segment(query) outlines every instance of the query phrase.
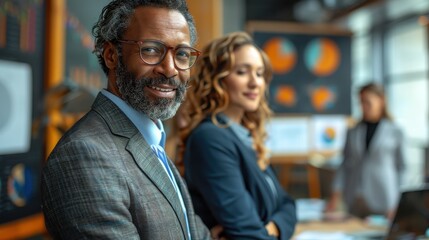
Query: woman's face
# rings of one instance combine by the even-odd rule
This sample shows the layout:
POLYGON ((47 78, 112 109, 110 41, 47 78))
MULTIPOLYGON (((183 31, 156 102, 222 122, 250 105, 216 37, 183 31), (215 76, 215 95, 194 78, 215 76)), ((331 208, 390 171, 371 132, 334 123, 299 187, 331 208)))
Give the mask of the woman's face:
POLYGON ((360 99, 363 116, 363 120, 371 122, 375 122, 379 121, 382 117, 384 109, 384 103, 385 105, 383 98, 372 92, 368 91, 365 91, 360 94, 360 99))
POLYGON ((254 46, 249 44, 250 45, 245 45, 239 48, 234 52, 235 64, 232 69, 230 74, 223 80, 230 99, 230 103, 226 113, 243 114, 246 112, 256 111, 259 106, 265 91, 266 83, 263 75, 265 70, 263 61, 259 51, 254 46))

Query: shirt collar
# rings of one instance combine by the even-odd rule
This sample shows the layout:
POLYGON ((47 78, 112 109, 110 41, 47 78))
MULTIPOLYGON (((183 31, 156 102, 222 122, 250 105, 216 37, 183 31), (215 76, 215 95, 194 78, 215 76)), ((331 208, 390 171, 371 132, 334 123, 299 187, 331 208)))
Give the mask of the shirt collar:
POLYGON ((150 145, 159 145, 163 147, 165 146, 165 133, 162 122, 158 119, 152 120, 145 114, 136 110, 119 97, 104 89, 100 92, 112 101, 130 120, 136 127, 150 145))
POLYGON ((230 128, 239 139, 244 143, 249 146, 252 146, 253 142, 251 135, 249 130, 240 124, 237 123, 233 121, 223 113, 219 113, 221 114, 217 114, 218 119, 219 119, 228 125, 230 128))

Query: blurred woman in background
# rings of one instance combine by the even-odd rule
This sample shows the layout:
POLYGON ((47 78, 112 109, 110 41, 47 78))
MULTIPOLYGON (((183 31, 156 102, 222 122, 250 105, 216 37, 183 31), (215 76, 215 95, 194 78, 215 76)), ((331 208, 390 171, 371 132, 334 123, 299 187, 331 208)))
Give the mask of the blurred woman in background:
POLYGON ((333 193, 327 208, 328 211, 333 211, 339 208, 340 204, 343 202, 348 212, 353 215, 364 218, 370 215, 375 215, 382 214, 389 218, 393 217, 400 194, 400 187, 404 168, 403 145, 403 133, 393 122, 390 117, 387 110, 385 97, 383 89, 380 85, 371 83, 362 87, 359 92, 360 101, 363 117, 361 121, 353 128, 348 131, 343 154, 344 159, 337 172, 333 184, 333 193))
POLYGON ((181 136, 185 146, 184 158, 185 170, 185 177, 197 213, 209 228, 221 229, 221 235, 229 239, 291 239, 296 222, 296 215, 294 201, 281 187, 270 165, 264 143, 266 135, 265 124, 271 113, 266 100, 267 88, 272 76, 271 66, 266 55, 257 47, 246 33, 236 32, 215 40, 206 46, 197 64, 188 94, 186 108, 187 118, 185 122, 191 123, 181 130, 181 136))

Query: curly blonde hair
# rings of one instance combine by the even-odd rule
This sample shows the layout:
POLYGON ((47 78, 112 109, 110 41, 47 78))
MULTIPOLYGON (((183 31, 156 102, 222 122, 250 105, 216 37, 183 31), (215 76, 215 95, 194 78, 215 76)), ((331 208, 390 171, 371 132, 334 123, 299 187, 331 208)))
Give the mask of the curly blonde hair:
MULTIPOLYGON (((219 123, 216 118, 216 115, 226 110, 230 103, 230 98, 222 81, 225 78, 231 73, 235 63, 234 52, 244 45, 251 45, 256 47, 260 53, 264 64, 264 71, 263 76, 267 85, 268 85, 272 78, 272 67, 266 54, 259 48, 255 44, 252 39, 247 33, 241 32, 234 32, 222 37, 214 40, 203 49, 203 53, 197 61, 190 83, 190 88, 187 93, 187 100, 180 110, 184 112, 185 121, 189 124, 180 129, 180 134, 183 156, 184 143, 191 132, 205 117, 210 116, 213 122, 220 127, 228 127, 219 123)), ((245 112, 241 124, 249 130, 253 139, 253 146, 258 156, 258 164, 261 169, 265 169, 269 162, 268 151, 264 144, 266 137, 265 123, 272 114, 267 102, 268 89, 262 98, 259 106, 257 110, 253 112, 245 112)))

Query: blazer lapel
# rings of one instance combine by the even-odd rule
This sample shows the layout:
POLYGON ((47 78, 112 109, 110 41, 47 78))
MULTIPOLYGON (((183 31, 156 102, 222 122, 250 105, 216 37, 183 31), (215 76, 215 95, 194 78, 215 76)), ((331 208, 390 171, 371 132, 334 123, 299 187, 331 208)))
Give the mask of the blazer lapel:
POLYGON ((364 124, 360 123, 359 123, 358 127, 357 125, 356 133, 354 137, 354 145, 353 147, 358 150, 356 152, 360 154, 356 159, 362 159, 362 158, 366 153, 365 145, 366 127, 364 124))
POLYGON ((171 181, 157 157, 144 138, 133 124, 117 106, 101 93, 99 93, 92 107, 94 111, 98 112, 105 120, 113 134, 125 137, 129 139, 126 149, 130 152, 139 168, 153 183, 168 201, 174 210, 179 221, 185 238, 187 238, 187 231, 185 219, 178 195, 177 194, 171 181))
POLYGON ((376 129, 368 147, 368 151, 367 149, 368 154, 371 154, 374 149, 377 149, 381 143, 383 139, 382 138, 386 129, 385 129, 386 127, 385 120, 381 120, 376 128, 376 129))
POLYGON ((186 238, 187 236, 187 231, 184 213, 181 206, 180 202, 179 197, 171 181, 157 157, 153 151, 144 139, 141 134, 137 134, 131 138, 127 146, 127 150, 132 154, 137 164, 143 173, 144 172, 165 197, 173 208, 181 224, 182 230, 186 238))

